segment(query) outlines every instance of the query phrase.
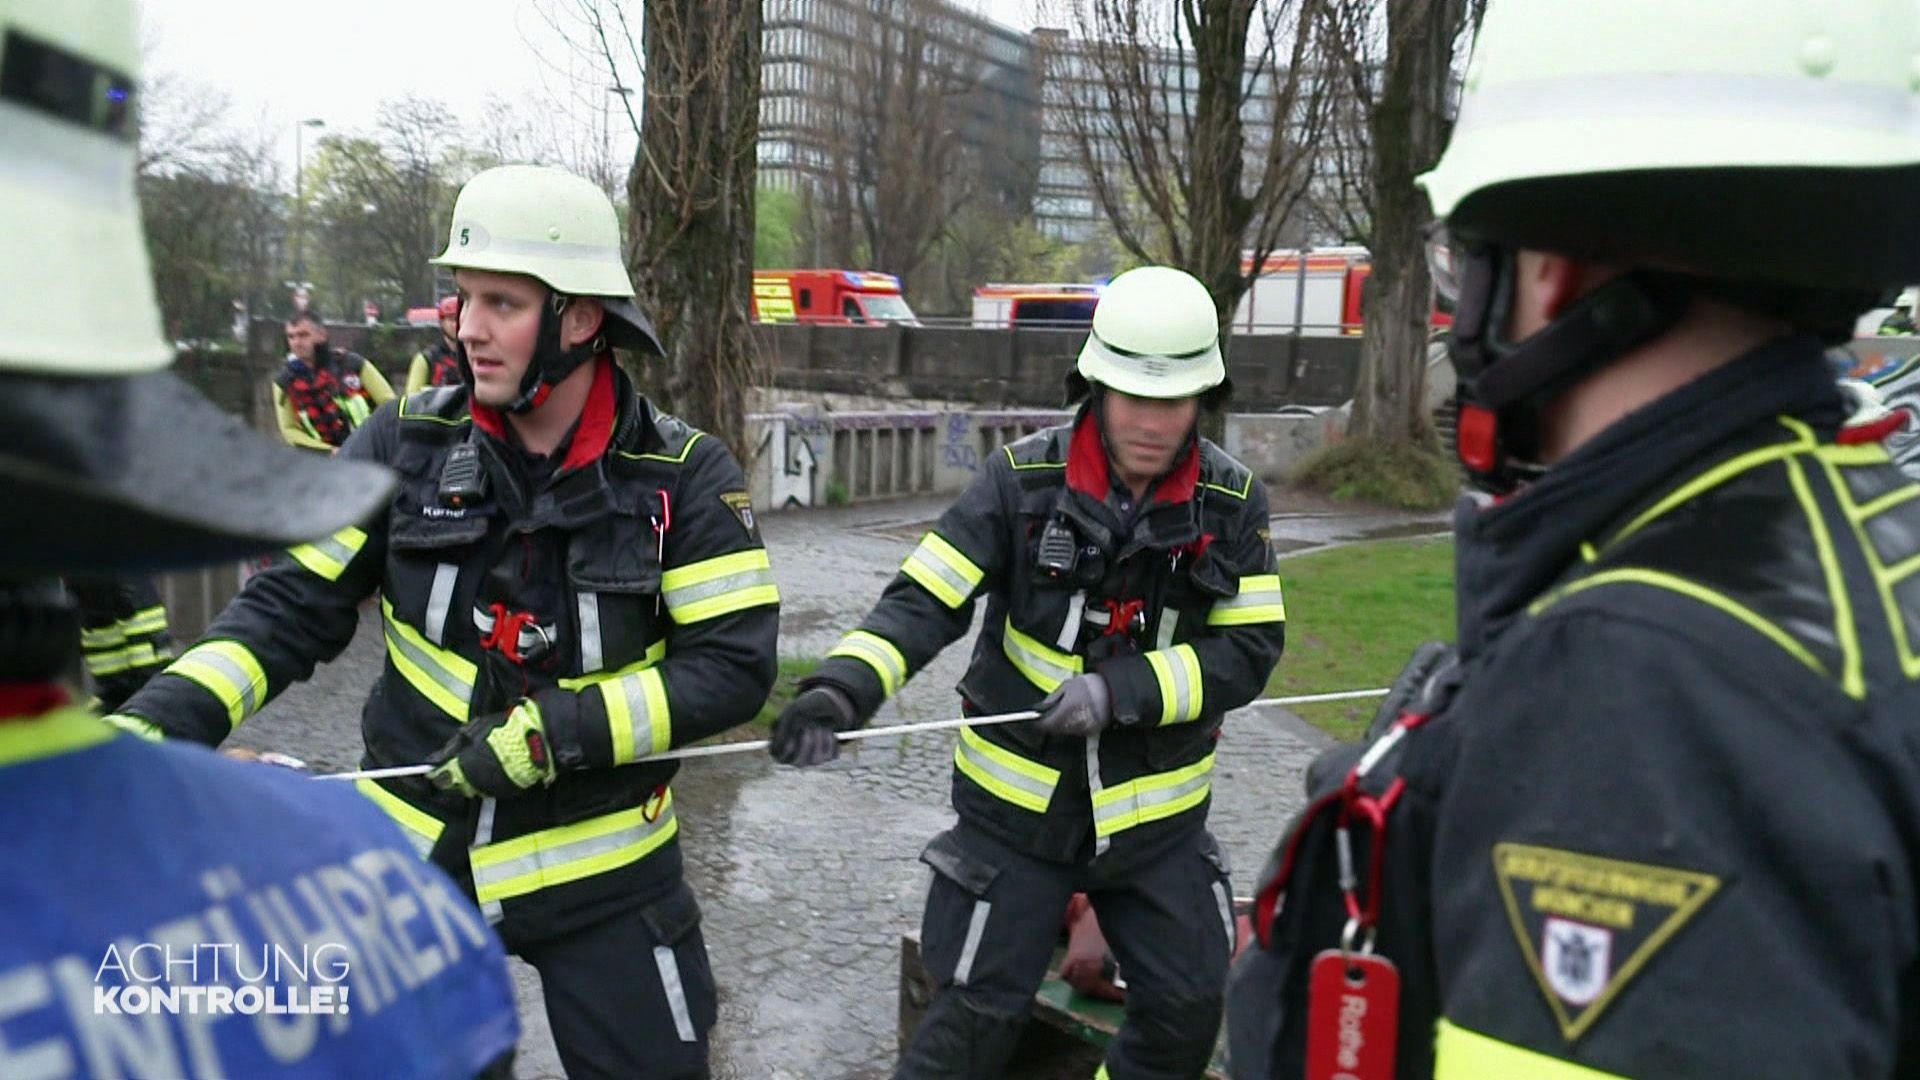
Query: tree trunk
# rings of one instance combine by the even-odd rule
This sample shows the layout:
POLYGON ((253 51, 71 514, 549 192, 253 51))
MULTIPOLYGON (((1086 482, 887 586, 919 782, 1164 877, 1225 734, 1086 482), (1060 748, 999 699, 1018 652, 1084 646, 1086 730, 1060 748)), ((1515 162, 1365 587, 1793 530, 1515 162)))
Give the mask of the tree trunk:
POLYGON ((723 441, 745 467, 751 460, 743 410, 747 388, 754 384, 755 362, 749 335, 760 64, 760 0, 647 0, 643 36, 647 69, 640 150, 629 176, 629 259, 640 305, 655 322, 669 355, 633 366, 640 382, 659 407, 671 411, 723 441))
POLYGON ((1369 123, 1373 155, 1372 271, 1362 297, 1366 329, 1349 433, 1390 442, 1429 441, 1431 426, 1424 409, 1428 325, 1431 307, 1431 284, 1423 248, 1428 203, 1413 181, 1437 162, 1447 135, 1445 108, 1454 43, 1466 19, 1466 0, 1388 0, 1387 58, 1378 100, 1369 123))

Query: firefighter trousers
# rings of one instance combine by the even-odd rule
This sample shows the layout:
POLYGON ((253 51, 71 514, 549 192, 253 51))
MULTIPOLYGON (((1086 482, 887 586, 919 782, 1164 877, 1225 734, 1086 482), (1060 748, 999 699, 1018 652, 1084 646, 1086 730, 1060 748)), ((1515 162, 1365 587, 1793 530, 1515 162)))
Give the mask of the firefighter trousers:
POLYGON ((538 970, 555 1045, 569 1080, 687 1080, 708 1077, 708 1038, 717 1014, 717 993, 700 928, 697 902, 684 882, 665 897, 646 906, 622 912, 572 932, 534 942, 519 942, 506 935, 507 948, 538 970))
POLYGON ((1095 862, 1068 866, 1025 855, 964 821, 930 843, 922 858, 935 869, 922 926, 922 959, 936 991, 900 1063, 895 1080, 1000 1077, 1004 1074, 1055 948, 1068 902, 1075 891, 1088 893, 1127 989, 1126 1021, 1107 1049, 1104 1072, 1114 1080, 1191 1080, 1204 1074, 1216 1042, 1233 939, 1230 887, 1226 862, 1211 834, 1197 826, 1155 857, 1111 875, 1095 862))

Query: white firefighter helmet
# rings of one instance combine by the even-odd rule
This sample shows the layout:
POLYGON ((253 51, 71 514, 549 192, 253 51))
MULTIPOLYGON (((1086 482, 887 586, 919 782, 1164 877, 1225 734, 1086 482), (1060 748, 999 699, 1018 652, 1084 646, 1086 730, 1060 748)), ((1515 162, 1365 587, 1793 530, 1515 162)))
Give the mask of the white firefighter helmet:
POLYGON ((662 354, 663 350, 651 325, 633 303, 634 290, 623 259, 620 229, 614 207, 604 192, 590 181, 562 169, 530 165, 506 165, 485 170, 468 181, 456 198, 446 250, 431 262, 445 267, 527 275, 562 295, 598 298, 616 320, 607 327, 610 344, 662 354))
POLYGON ((1490 6, 1465 78, 1457 121, 1443 158, 1419 180, 1454 236, 1690 271, 1730 280, 1875 291, 1920 275, 1920 98, 1914 57, 1920 49, 1920 23, 1913 0, 1698 0, 1677 4, 1662 0, 1503 0, 1490 6))
POLYGON ((14 510, 0 538, 0 570, 11 576, 139 572, 238 558, 312 540, 366 520, 391 493, 392 474, 376 466, 328 461, 270 443, 206 401, 167 370, 173 351, 163 339, 135 190, 139 14, 133 0, 0 0, 0 214, 0 460, 0 501, 14 510))
POLYGON ((1076 373, 1085 380, 1135 397, 1173 399, 1197 396, 1222 385, 1227 379, 1218 340, 1219 330, 1214 302, 1202 283, 1186 272, 1171 267, 1151 266, 1133 269, 1119 275, 1104 290, 1095 309, 1090 333, 1078 359, 1076 373))

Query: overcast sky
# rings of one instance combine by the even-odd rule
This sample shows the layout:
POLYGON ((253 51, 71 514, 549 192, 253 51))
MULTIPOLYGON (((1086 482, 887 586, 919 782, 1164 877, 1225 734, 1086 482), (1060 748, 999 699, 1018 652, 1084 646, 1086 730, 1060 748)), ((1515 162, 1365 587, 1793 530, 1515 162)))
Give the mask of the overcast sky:
MULTIPOLYGON (((632 137, 604 75, 576 56, 541 13, 568 5, 562 0, 146 0, 147 40, 152 71, 211 85, 229 96, 234 123, 276 132, 286 162, 293 163, 295 122, 316 117, 334 131, 371 129, 380 100, 412 94, 440 99, 469 123, 477 123, 490 95, 539 101, 587 139, 597 139, 604 109, 615 151, 630 157, 632 137)), ((960 0, 961 5, 1024 31, 1034 25, 1036 0, 960 0)), ((629 9, 638 12, 642 0, 628 0, 629 9)))

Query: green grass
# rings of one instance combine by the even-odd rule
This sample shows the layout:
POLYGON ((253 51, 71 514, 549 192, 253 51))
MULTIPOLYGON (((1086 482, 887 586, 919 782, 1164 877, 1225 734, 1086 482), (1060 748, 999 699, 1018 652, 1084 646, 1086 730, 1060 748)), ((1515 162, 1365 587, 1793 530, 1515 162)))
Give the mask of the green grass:
POLYGON ((1457 466, 1435 448, 1408 442, 1389 442, 1351 437, 1325 447, 1309 456, 1289 478, 1293 484, 1343 500, 1362 500, 1410 509, 1437 509, 1450 505, 1459 494, 1460 476, 1457 466))
MULTIPOLYGON (((1280 561, 1279 567, 1286 600, 1288 621, 1285 652, 1263 696, 1272 697, 1388 686, 1420 643, 1454 638, 1453 546, 1450 538, 1366 542, 1280 561)), ((1360 737, 1378 706, 1378 698, 1296 707, 1299 716, 1339 739, 1360 737)))

